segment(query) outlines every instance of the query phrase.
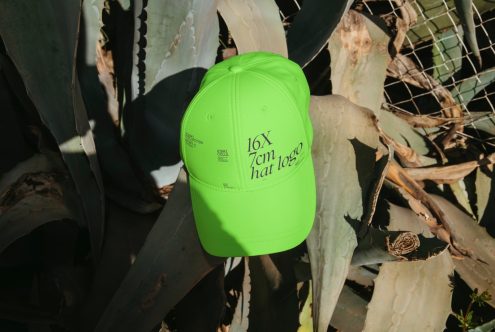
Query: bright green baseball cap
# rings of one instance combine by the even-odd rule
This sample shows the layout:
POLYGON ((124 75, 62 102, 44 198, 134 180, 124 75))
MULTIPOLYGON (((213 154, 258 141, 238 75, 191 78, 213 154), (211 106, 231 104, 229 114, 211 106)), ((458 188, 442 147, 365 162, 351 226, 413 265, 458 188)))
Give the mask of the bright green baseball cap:
POLYGON ((294 247, 304 241, 311 229, 314 220, 316 207, 316 187, 311 151, 313 132, 308 112, 310 95, 308 85, 300 66, 282 56, 266 52, 252 52, 232 57, 211 67, 203 79, 199 90, 187 108, 181 124, 180 154, 188 172, 193 212, 201 244, 208 253, 221 257, 259 255, 283 251, 294 247))

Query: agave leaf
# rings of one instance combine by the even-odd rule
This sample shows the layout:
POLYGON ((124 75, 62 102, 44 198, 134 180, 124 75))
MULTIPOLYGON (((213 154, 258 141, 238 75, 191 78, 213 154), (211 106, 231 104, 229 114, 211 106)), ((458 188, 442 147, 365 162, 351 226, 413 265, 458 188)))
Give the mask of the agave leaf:
POLYGON ((312 305, 312 297, 313 299, 312 292, 312 284, 311 280, 307 281, 308 285, 308 295, 305 301, 301 311, 299 315, 299 321, 300 325, 297 331, 298 332, 313 332, 312 305))
POLYGON ((48 222, 66 219, 71 219, 72 215, 64 204, 62 186, 58 183, 64 180, 60 173, 50 172, 43 173, 39 172, 25 174, 19 178, 0 195, 0 253, 16 240, 21 237, 29 233, 36 228, 48 222))
POLYGON ((307 241, 313 279, 313 320, 317 331, 326 331, 348 272, 352 254, 357 244, 356 234, 346 218, 361 220, 364 212, 363 208, 370 183, 370 177, 373 172, 375 159, 375 150, 378 145, 378 135, 373 113, 350 102, 344 97, 332 95, 321 97, 312 97, 310 111, 315 135, 312 149, 317 185, 317 211, 314 224, 307 241), (360 153, 356 153, 355 148, 351 142, 352 138, 359 143, 360 153))
POLYGON ((97 261, 103 239, 104 221, 104 211, 103 188, 93 138, 82 99, 75 69, 75 59, 81 3, 73 1, 8 1, 2 0, 0 4, 2 15, 0 22, 0 32, 8 53, 24 81, 28 93, 39 112, 41 119, 55 137, 75 184, 84 212, 81 222, 86 223, 89 229, 92 248, 97 261), (57 79, 46 79, 50 77, 57 79))
POLYGON ((455 7, 459 18, 465 32, 467 42, 478 62, 481 68, 482 63, 476 35, 474 20, 473 5, 473 0, 454 0, 455 7))
POLYGON ((88 112, 88 116, 93 122, 92 130, 95 135, 95 142, 108 196, 123 206, 137 212, 146 213, 158 209, 161 205, 152 201, 151 187, 145 190, 144 185, 132 167, 130 158, 117 139, 115 127, 109 114, 110 102, 115 96, 105 94, 98 75, 96 64, 97 57, 96 50, 98 39, 100 38, 101 14, 104 0, 84 0, 82 10, 83 16, 81 27, 81 34, 83 38, 80 42, 78 52, 78 72, 81 84, 81 89, 88 112))
POLYGON ((85 300, 78 313, 80 331, 94 331, 96 324, 126 275, 134 262, 138 253, 158 216, 158 213, 140 214, 129 210, 115 203, 111 200, 107 200, 107 231, 104 244, 102 250, 101 260, 94 270, 93 279, 90 290, 85 295, 85 300))
POLYGON ((19 113, 14 104, 13 94, 9 92, 6 80, 3 75, 3 70, 0 61, 0 105, 2 105, 0 113, 0 149, 2 152, 2 157, 0 160, 0 175, 5 172, 11 169, 18 163, 28 158, 33 152, 23 136, 22 130, 17 117, 15 113, 19 113))
MULTIPOLYGON (((455 7, 454 0, 420 0, 413 3, 413 4, 418 14, 418 22, 407 34, 409 40, 412 45, 429 40, 433 37, 433 34, 440 32, 459 24, 460 20, 454 11, 452 11, 455 7)), ((492 1, 488 0, 475 0, 471 2, 476 6, 479 13, 482 14, 495 8, 492 1)), ((408 41, 406 46, 411 46, 408 41)))
POLYGON ((31 173, 50 172, 54 170, 54 168, 47 156, 42 154, 36 154, 31 157, 19 163, 13 168, 7 172, 3 174, 0 178, 0 194, 6 191, 8 187, 13 185, 20 177, 27 173, 31 173))
POLYGON ((385 263, 381 266, 379 274, 376 280, 372 299, 368 305, 368 311, 363 331, 407 331, 442 331, 445 327, 445 323, 450 313, 451 291, 449 284, 449 276, 453 271, 453 264, 449 252, 445 251, 443 253, 429 260, 424 261, 401 263, 385 263))
POLYGON ((420 155, 425 155, 429 153, 429 149, 423 136, 418 133, 418 131, 413 128, 404 120, 392 113, 387 111, 382 111, 380 114, 380 118, 379 125, 385 133, 397 142, 403 145, 407 146, 411 148, 420 155))
POLYGON ((374 283, 373 279, 375 279, 377 275, 371 271, 363 267, 350 265, 349 272, 347 278, 347 279, 365 287, 372 287, 374 283))
POLYGON ((495 328, 495 319, 476 327, 467 331, 471 332, 490 332, 494 330, 495 328))
POLYGON ((278 7, 274 0, 220 0, 218 4, 218 9, 226 23, 233 38, 239 54, 254 51, 267 51, 279 54, 287 57, 287 46, 284 29, 281 21, 278 7))
POLYGON ((465 125, 471 127, 472 127, 485 132, 491 135, 495 135, 495 116, 492 112, 488 112, 488 113, 478 118, 467 124, 465 125))
POLYGON ((248 259, 250 258, 246 257, 241 261, 244 265, 244 274, 242 284, 242 289, 239 300, 238 300, 229 330, 231 332, 247 332, 249 325, 249 318, 251 295, 251 280, 249 264, 248 259))
POLYGON ((458 85, 454 87, 451 91, 452 95, 459 104, 468 105, 471 100, 481 91, 486 88, 495 81, 495 67, 485 70, 482 72, 463 81, 458 85))
POLYGON ((466 185, 465 178, 449 185, 456 200, 462 208, 466 211, 474 218, 476 218, 476 217, 471 207, 471 206, 468 193, 466 189, 466 185))
POLYGON ((326 0, 306 0, 294 20, 287 33, 287 43, 289 58, 297 63, 304 68, 323 48, 342 17, 349 9, 353 2, 352 0, 325 1, 326 0))
POLYGON ((434 67, 433 70, 433 78, 443 83, 453 76, 457 71, 461 69, 462 63, 462 45, 463 31, 462 27, 454 27, 436 35, 432 51, 434 67))
POLYGON ((165 314, 198 282, 210 271, 216 266, 222 263, 223 259, 208 255, 202 248, 195 228, 189 191, 185 172, 181 171, 168 201, 147 237, 145 242, 129 271, 103 313, 99 321, 95 331, 149 331, 160 322, 165 314))
POLYGON ((126 106, 123 117, 126 137, 133 157, 145 174, 150 175, 158 188, 175 182, 181 166, 179 151, 180 121, 187 106, 199 87, 200 82, 207 68, 213 65, 217 54, 219 29, 216 9, 217 0, 197 0, 151 1, 142 0, 134 2, 135 24, 134 49, 134 65, 132 75, 132 103, 126 106))
POLYGON ((189 331, 206 332, 215 331, 222 321, 225 309, 226 302, 226 298, 224 286, 223 265, 218 265, 199 282, 174 307, 174 319, 177 331, 189 331), (193 319, 191 319, 191 313, 194 313, 193 319))
POLYGON ((299 324, 298 319, 299 310, 297 292, 297 283, 294 271, 295 253, 294 249, 274 254, 250 257, 249 261, 251 282, 251 288, 249 312, 249 331, 272 331, 276 330, 285 331, 292 331, 296 330, 299 324))
POLYGON ((331 71, 332 93, 342 95, 357 105, 369 108, 378 116, 383 100, 384 83, 386 74, 386 69, 390 60, 388 49, 389 37, 382 28, 378 26, 367 17, 351 9, 343 18, 330 38, 328 46, 331 58, 331 71))
MULTIPOLYGON (((375 286, 372 299, 368 306, 368 311, 365 324, 364 331, 387 331, 391 330, 432 331, 440 331, 444 329, 446 320, 450 313, 450 305, 452 294, 449 285, 449 277, 453 272, 453 262, 447 250, 437 256, 425 261, 398 263, 392 262, 382 264, 378 276, 375 281, 375 286), (423 318, 418 320, 418 314, 423 318)), ((390 222, 387 229, 394 230, 402 230, 406 229, 418 233, 422 233, 426 236, 432 238, 432 235, 416 214, 410 210, 389 203, 390 222)))
MULTIPOLYGON (((490 201, 490 194, 493 190, 492 191, 493 166, 491 169, 492 175, 491 177, 485 173, 482 169, 478 168, 476 174, 475 186, 476 188, 476 197, 477 219, 479 221, 484 220, 484 216, 488 222, 489 218, 489 211, 493 210, 493 205, 487 205, 490 201), (485 216, 485 212, 487 212, 486 218, 485 216)), ((493 202, 493 192, 491 201, 493 202)))
POLYGON ((338 300, 331 322, 331 326, 335 328, 339 331, 348 332, 359 331, 363 330, 367 309, 367 302, 358 295, 348 286, 344 286, 338 300))
MULTIPOLYGON (((468 284, 471 289, 487 290, 491 294, 495 294, 495 286, 493 282, 493 275, 495 275, 495 239, 489 235, 484 227, 478 225, 473 219, 443 198, 435 195, 431 195, 432 199, 436 202, 443 211, 449 223, 453 235, 458 243, 464 247, 469 248, 472 257, 465 257, 464 259, 455 261, 455 268, 463 280, 468 284)), ((495 298, 487 302, 495 308, 495 298)))

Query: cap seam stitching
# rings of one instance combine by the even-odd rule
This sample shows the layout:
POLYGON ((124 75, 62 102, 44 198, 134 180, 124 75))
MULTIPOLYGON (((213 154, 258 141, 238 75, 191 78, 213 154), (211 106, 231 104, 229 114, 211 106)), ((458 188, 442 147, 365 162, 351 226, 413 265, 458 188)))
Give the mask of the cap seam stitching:
POLYGON ((242 169, 242 164, 240 158, 241 149, 239 149, 240 146, 238 138, 238 129, 237 112, 236 108, 239 104, 237 99, 238 95, 238 75, 233 75, 233 83, 231 111, 233 125, 233 129, 232 133, 234 142, 234 147, 238 147, 238 151, 235 151, 237 167, 237 173, 239 177, 239 186, 244 188, 244 181, 242 172, 241 167, 242 169))

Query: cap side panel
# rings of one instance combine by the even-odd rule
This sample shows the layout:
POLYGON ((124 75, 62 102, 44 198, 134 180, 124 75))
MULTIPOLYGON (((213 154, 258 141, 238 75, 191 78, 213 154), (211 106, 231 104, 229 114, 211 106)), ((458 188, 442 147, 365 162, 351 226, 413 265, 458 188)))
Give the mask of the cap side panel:
POLYGON ((185 130, 188 124, 188 120, 192 110, 201 97, 217 84, 222 81, 220 80, 226 77, 221 77, 213 82, 212 81, 208 87, 200 88, 189 104, 181 120, 180 141, 180 153, 182 161, 186 164, 187 160, 187 154, 185 150, 185 130))
POLYGON ((187 118, 183 121, 182 132, 183 154, 186 158, 184 162, 189 173, 200 179, 204 182, 214 186, 235 189, 240 188, 240 179, 237 161, 237 148, 233 140, 233 123, 231 107, 232 79, 222 79, 213 86, 208 87, 187 110, 187 118))
MULTIPOLYGON (((291 94, 287 93, 286 89, 278 82, 273 79, 269 76, 268 75, 264 75, 256 71, 252 71, 250 72, 258 76, 259 78, 264 80, 268 82, 282 94, 289 100, 291 101, 293 108, 292 108, 297 114, 296 116, 301 120, 302 128, 305 133, 306 133, 306 120, 304 116, 299 107, 297 102, 291 94)), ((309 112, 308 108, 305 112, 309 112)), ((309 118, 309 114, 308 117, 306 118, 309 118)))

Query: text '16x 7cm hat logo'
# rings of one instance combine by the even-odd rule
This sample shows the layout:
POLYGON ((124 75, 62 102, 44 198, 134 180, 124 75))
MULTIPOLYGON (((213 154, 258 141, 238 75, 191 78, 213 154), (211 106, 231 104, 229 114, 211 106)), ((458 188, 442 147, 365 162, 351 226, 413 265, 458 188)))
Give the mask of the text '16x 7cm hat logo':
POLYGON ((252 180, 266 177, 273 174, 274 171, 279 171, 283 169, 297 164, 297 158, 300 154, 304 145, 300 141, 289 154, 284 156, 277 154, 272 142, 269 137, 271 132, 269 129, 268 131, 260 133, 253 137, 248 138, 248 152, 250 163, 250 179, 252 180))

